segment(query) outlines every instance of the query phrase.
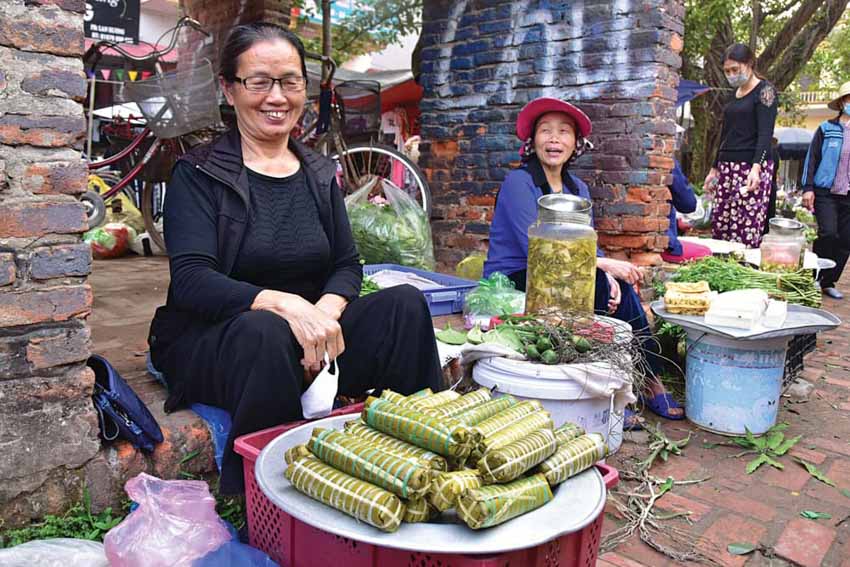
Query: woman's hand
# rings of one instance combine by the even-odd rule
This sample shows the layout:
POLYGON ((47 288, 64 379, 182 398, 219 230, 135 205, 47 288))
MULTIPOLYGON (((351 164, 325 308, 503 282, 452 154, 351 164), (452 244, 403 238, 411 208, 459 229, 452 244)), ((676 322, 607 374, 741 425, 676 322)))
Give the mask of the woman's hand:
POLYGON ((319 309, 335 320, 338 321, 348 304, 347 300, 341 296, 334 294, 324 294, 315 305, 319 309))
POLYGON ((747 177, 745 189, 746 193, 757 191, 760 181, 761 172, 761 168, 760 164, 753 164, 747 177))
POLYGON ((304 357, 301 361, 302 367, 311 372, 319 372, 326 352, 330 360, 335 360, 345 349, 341 328, 338 322, 324 311, 297 295, 271 290, 264 290, 257 295, 252 306, 253 311, 262 309, 274 312, 287 321, 297 341, 304 351, 304 357))
POLYGON ((597 258, 597 266, 607 274, 624 281, 632 285, 638 284, 642 277, 641 270, 629 262, 625 261, 607 258, 597 258))
POLYGON ((719 172, 716 168, 712 168, 706 176, 704 180, 703 188, 706 195, 711 196, 714 192, 716 186, 719 180, 719 172))
POLYGON ((609 291, 608 310, 609 314, 613 314, 617 311, 622 299, 622 292, 619 284, 615 278, 609 274, 605 273, 609 284, 609 291))
POLYGON ((802 200, 802 204, 806 209, 810 211, 814 211, 815 195, 814 191, 807 191, 803 193, 802 200))

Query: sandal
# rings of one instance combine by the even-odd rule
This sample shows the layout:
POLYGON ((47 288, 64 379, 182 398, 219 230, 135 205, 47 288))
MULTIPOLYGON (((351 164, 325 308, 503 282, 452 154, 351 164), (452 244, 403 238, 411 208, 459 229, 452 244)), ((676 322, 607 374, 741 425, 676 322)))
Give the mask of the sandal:
POLYGON ((657 394, 650 398, 641 395, 641 399, 647 408, 657 415, 670 420, 684 420, 684 411, 679 415, 671 415, 669 412, 670 409, 683 409, 668 391, 662 394, 657 394))

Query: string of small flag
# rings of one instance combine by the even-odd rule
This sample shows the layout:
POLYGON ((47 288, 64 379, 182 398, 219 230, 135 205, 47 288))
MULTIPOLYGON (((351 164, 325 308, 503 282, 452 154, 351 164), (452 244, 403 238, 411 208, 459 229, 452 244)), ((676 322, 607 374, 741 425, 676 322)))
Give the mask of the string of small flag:
MULTIPOLYGON (((129 81, 144 80, 150 78, 153 74, 152 72, 147 70, 139 71, 135 70, 113 69, 108 69, 104 68, 96 71, 104 81, 110 81, 110 77, 114 81, 121 82, 129 80, 129 81)), ((87 74, 90 80, 95 74, 88 69, 87 74)))

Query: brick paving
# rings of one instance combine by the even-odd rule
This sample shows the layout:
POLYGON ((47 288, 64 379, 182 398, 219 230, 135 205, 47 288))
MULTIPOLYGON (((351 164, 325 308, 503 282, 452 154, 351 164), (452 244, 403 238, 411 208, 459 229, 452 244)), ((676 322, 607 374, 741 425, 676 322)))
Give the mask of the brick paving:
MULTIPOLYGON (((837 301, 825 298, 824 306, 845 321, 837 330, 818 335, 818 349, 806 357, 802 377, 815 384, 815 390, 806 403, 793 403, 784 397, 778 421, 788 423, 787 437, 802 435, 802 439, 790 453, 781 459, 786 469, 779 470, 764 466, 750 476, 745 473, 747 458, 729 458, 739 451, 732 447, 705 448, 704 443, 717 443, 728 439, 702 431, 688 422, 663 422, 662 427, 670 439, 680 439, 692 431, 692 440, 681 457, 671 456, 670 461, 654 466, 651 473, 661 478, 672 477, 677 480, 712 478, 699 484, 676 487, 656 503, 661 513, 690 511, 690 527, 685 520, 676 519, 669 522, 689 530, 696 539, 698 548, 722 565, 771 566, 790 565, 836 567, 850 567, 850 356, 848 328, 850 317, 850 301, 837 301), (738 557, 727 554, 726 548, 729 543, 749 543, 763 545, 773 556, 764 556, 760 552, 738 557), (818 481, 794 461, 795 456, 814 464, 838 486, 833 487, 818 481), (830 520, 810 520, 799 516, 804 509, 832 514, 830 520)), ((599 558, 598 567, 678 565, 635 538, 599 558)), ((615 466, 626 468, 633 458, 646 453, 640 434, 627 434, 627 441, 619 453, 609 460, 615 466)), ((608 505, 605 532, 612 530, 622 522, 608 505)), ((850 278, 844 278, 844 289, 850 288, 850 278)))
MULTIPOLYGON (((802 440, 789 455, 782 458, 784 472, 763 467, 751 476, 745 473, 746 460, 729 458, 737 450, 731 447, 706 448, 703 443, 717 443, 728 439, 702 431, 687 422, 665 422, 662 429, 675 440, 692 432, 692 440, 681 457, 674 456, 651 469, 656 476, 685 480, 712 476, 706 483, 676 487, 658 502, 659 512, 690 512, 691 527, 682 520, 670 520, 693 533, 700 548, 721 564, 755 566, 810 565, 850 567, 850 520, 836 525, 850 514, 850 492, 843 494, 839 489, 850 490, 850 341, 846 323, 837 330, 819 335, 817 351, 807 356, 803 376, 817 387, 807 403, 792 403, 784 398, 779 420, 789 423, 788 436, 802 435, 802 440), (764 557, 758 552, 745 557, 734 557, 725 552, 728 543, 756 543, 772 551, 773 557, 764 557), (792 455, 811 461, 838 485, 837 489, 817 481, 792 460, 792 455), (831 520, 807 520, 798 515, 804 509, 832 514, 831 520)), ((94 307, 91 319, 93 350, 108 357, 147 402, 165 430, 168 441, 150 457, 141 455, 125 444, 114 445, 106 461, 120 464, 120 470, 110 472, 114 479, 142 469, 171 478, 180 468, 197 474, 214 471, 208 431, 194 413, 185 410, 167 416, 161 413, 165 390, 148 377, 144 368, 147 328, 156 307, 164 301, 168 275, 165 258, 132 258, 95 262, 91 282, 94 292, 94 307), (179 459, 198 448, 202 455, 179 467, 179 459)), ((599 567, 658 567, 676 564, 635 538, 599 558, 599 567)), ((620 468, 645 451, 636 433, 610 461, 620 468)), ((842 302, 826 299, 825 307, 846 321, 850 320, 850 299, 842 302)), ((622 522, 608 505, 604 531, 609 532, 622 522)))

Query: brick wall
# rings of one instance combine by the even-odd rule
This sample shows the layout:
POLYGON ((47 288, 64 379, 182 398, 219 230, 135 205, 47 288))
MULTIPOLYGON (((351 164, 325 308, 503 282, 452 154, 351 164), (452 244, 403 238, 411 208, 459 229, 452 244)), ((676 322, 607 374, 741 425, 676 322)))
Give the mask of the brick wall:
POLYGON ((641 265, 660 264, 659 252, 666 246, 667 204, 675 130, 675 102, 682 43, 684 9, 682 0, 574 0, 569 2, 478 0, 425 0, 421 70, 425 96, 421 104, 423 141, 421 161, 435 197, 434 235, 438 261, 448 269, 473 250, 485 250, 496 192, 509 167, 517 164, 520 143, 515 136, 515 118, 522 105, 540 96, 552 96, 576 102, 595 122, 591 139, 597 150, 580 159, 572 168, 592 189, 600 242, 613 256, 630 258, 641 265))
POLYGON ((55 511, 82 497, 83 465, 98 452, 97 421, 90 398, 94 375, 83 364, 89 354, 89 331, 85 320, 92 306, 92 291, 85 281, 92 262, 88 245, 81 243, 81 233, 87 228, 84 209, 74 196, 85 190, 87 172, 80 153, 85 135, 85 122, 81 103, 87 86, 80 57, 83 51, 83 0, 0 0, 0 438, 4 439, 0 457, 0 517, 12 524, 55 511))
POLYGON ((186 45, 181 55, 181 65, 190 60, 207 56, 212 62, 217 72, 218 52, 230 30, 236 25, 258 21, 274 22, 288 28, 290 22, 291 0, 181 0, 181 6, 185 14, 198 20, 212 35, 212 41, 204 40, 203 36, 194 30, 187 35, 186 45))

